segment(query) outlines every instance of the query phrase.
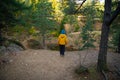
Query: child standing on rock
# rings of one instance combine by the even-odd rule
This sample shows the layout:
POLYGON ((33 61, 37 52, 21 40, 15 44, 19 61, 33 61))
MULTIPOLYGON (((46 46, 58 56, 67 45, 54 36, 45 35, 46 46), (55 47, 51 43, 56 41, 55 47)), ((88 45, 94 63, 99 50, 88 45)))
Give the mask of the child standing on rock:
POLYGON ((68 41, 67 42, 67 37, 65 33, 66 33, 64 29, 62 30, 61 31, 61 32, 58 38, 58 41, 60 53, 61 56, 64 56, 65 49, 65 45, 66 45, 68 41))

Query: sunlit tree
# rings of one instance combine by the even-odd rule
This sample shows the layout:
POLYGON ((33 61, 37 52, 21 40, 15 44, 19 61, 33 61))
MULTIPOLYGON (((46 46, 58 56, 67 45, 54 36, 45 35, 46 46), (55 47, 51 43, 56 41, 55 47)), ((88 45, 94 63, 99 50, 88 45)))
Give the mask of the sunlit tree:
POLYGON ((52 6, 50 2, 46 1, 42 0, 44 1, 41 1, 35 5, 35 7, 36 5, 35 10, 32 14, 32 25, 36 27, 40 30, 40 34, 42 35, 42 45, 45 49, 45 34, 46 34, 48 30, 53 29, 55 27, 55 23, 54 18, 52 15, 53 10, 52 6))

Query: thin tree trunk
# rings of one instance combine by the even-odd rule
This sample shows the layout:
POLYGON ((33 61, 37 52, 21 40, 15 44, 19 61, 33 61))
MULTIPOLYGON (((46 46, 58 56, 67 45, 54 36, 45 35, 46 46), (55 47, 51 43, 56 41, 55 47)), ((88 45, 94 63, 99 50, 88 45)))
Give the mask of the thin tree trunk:
POLYGON ((46 34, 42 33, 42 45, 44 49, 46 48, 45 41, 45 35, 46 34))

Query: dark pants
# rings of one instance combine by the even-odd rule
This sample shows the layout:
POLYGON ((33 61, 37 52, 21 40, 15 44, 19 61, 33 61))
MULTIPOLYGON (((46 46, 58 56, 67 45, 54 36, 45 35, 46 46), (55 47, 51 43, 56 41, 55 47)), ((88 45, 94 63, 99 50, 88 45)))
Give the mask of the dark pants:
POLYGON ((59 45, 60 49, 60 55, 64 55, 65 49, 65 45, 59 45))

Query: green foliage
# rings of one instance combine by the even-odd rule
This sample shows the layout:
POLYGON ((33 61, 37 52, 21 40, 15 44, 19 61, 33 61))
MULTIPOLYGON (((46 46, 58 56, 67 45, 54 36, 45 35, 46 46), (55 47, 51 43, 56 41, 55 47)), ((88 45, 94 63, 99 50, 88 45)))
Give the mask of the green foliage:
POLYGON ((12 43, 17 45, 24 49, 26 48, 21 44, 22 43, 16 40, 10 39, 3 37, 2 40, 2 44, 0 44, 0 46, 3 46, 8 47, 11 43, 12 45, 12 43))
MULTIPOLYGON (((118 15, 118 16, 114 21, 111 26, 110 33, 111 38, 112 37, 109 42, 109 47, 113 48, 114 50, 115 48, 115 52, 118 47, 120 42, 119 43, 120 39, 119 41, 120 33, 120 24, 119 23, 120 19, 120 15, 118 15)), ((112 1, 112 13, 113 15, 113 11, 116 9, 117 5, 118 2, 115 0, 112 1)))
POLYGON ((77 17, 76 15, 68 15, 64 16, 64 17, 62 21, 61 20, 60 31, 63 29, 64 29, 64 24, 69 24, 74 27, 75 27, 75 30, 72 31, 78 31, 80 27, 79 28, 77 17))
POLYGON ((118 46, 119 42, 119 40, 120 32, 117 32, 113 34, 112 42, 110 43, 112 43, 114 48, 116 48, 118 46))
POLYGON ((20 34, 24 32, 25 30, 25 28, 21 26, 15 26, 11 28, 9 28, 11 32, 12 30, 12 33, 16 33, 20 34))
POLYGON ((75 26, 75 28, 74 32, 78 32, 80 28, 79 26, 75 26))
POLYGON ((120 30, 120 26, 119 22, 120 18, 120 15, 119 15, 111 26, 110 35, 112 38, 113 39, 111 39, 109 44, 112 44, 114 46, 108 46, 113 48, 116 49, 117 48, 119 44, 120 30))
POLYGON ((89 71, 89 75, 91 80, 95 80, 93 79, 97 80, 101 80, 100 77, 99 73, 97 71, 96 66, 93 66, 88 69, 89 71))
POLYGON ((91 33, 92 29, 91 23, 88 21, 89 22, 85 24, 87 25, 83 27, 82 30, 81 34, 82 40, 81 42, 83 43, 83 46, 81 46, 81 49, 88 49, 90 47, 94 47, 93 42, 94 42, 94 38, 93 40, 91 33))
POLYGON ((24 3, 21 3, 17 0, 2 0, 0 3, 0 13, 1 11, 0 16, 0 26, 3 27, 8 26, 12 26, 18 24, 18 23, 20 20, 17 16, 17 15, 19 12, 20 11, 21 11, 27 8, 28 7, 25 7, 24 3))
POLYGON ((50 44, 47 44, 47 48, 51 49, 52 50, 59 50, 59 48, 58 44, 52 44, 54 43, 50 44))
POLYGON ((62 21, 61 21, 59 33, 60 35, 60 32, 63 28, 64 30, 64 24, 66 23, 65 20, 66 22, 65 17, 63 17, 62 21))
POLYGON ((31 35, 35 35, 37 33, 37 29, 36 31, 35 27, 31 27, 29 31, 30 36, 31 35))
POLYGON ((36 3, 36 8, 35 13, 34 11, 32 17, 34 24, 33 22, 33 26, 35 26, 39 28, 41 33, 43 34, 48 30, 53 29, 55 25, 54 26, 55 22, 54 24, 54 19, 52 15, 52 7, 51 3, 43 1, 40 1, 37 5, 36 3))
POLYGON ((68 15, 64 18, 66 18, 65 22, 71 24, 75 24, 79 21, 77 21, 77 16, 73 15, 68 15))
POLYGON ((54 15, 54 20, 56 20, 56 22, 60 23, 62 19, 62 18, 64 15, 65 14, 61 11, 63 10, 62 5, 63 5, 61 1, 55 0, 48 0, 50 1, 52 5, 52 10, 53 8, 52 13, 53 17, 54 15))
POLYGON ((75 15, 73 15, 73 14, 75 10, 75 3, 72 1, 68 0, 64 0, 63 2, 62 0, 62 11, 64 14, 64 15, 61 21, 60 27, 60 31, 59 32, 63 29, 64 29, 64 24, 68 23, 67 24, 69 23, 69 24, 73 25, 77 23, 74 23, 77 21, 75 15))
POLYGON ((8 37, 8 38, 20 41, 23 40, 21 41, 25 40, 26 37, 29 37, 27 35, 29 31, 29 29, 25 28, 27 27, 21 26, 17 25, 19 26, 9 27, 6 29, 8 30, 4 29, 3 30, 8 32, 4 32, 2 33, 6 35, 3 35, 8 37))
POLYGON ((42 49, 42 47, 39 41, 38 41, 34 39, 31 39, 27 41, 28 43, 28 47, 32 49, 42 49))
POLYGON ((82 80, 102 80, 101 75, 97 72, 96 67, 97 66, 94 66, 86 68, 84 66, 80 66, 79 68, 74 71, 79 75, 79 79, 82 80))
POLYGON ((104 5, 103 7, 104 4, 99 3, 101 2, 94 2, 94 0, 92 1, 91 2, 86 4, 85 6, 84 4, 79 12, 80 13, 83 15, 89 17, 87 16, 91 16, 93 18, 99 18, 101 21, 103 18, 104 5))
POLYGON ((112 0, 112 11, 114 11, 116 9, 118 2, 117 0, 112 0))
MULTIPOLYGON (((36 27, 37 31, 39 31, 39 34, 43 37, 41 38, 43 42, 41 43, 43 43, 43 47, 45 47, 45 40, 46 34, 56 29, 57 25, 55 20, 54 19, 53 12, 52 3, 50 2, 47 1, 49 0, 41 0, 37 3, 33 5, 35 6, 29 11, 28 10, 27 14, 28 12, 30 17, 28 19, 29 25, 27 26, 31 25, 30 26, 36 27)), ((32 29, 30 31, 30 35, 32 33, 33 35, 36 31, 32 29)))
POLYGON ((91 17, 89 16, 93 17, 96 17, 97 13, 96 15, 96 8, 95 10, 94 5, 88 5, 86 6, 85 6, 81 9, 81 13, 86 16, 89 17, 87 16, 91 17))
POLYGON ((75 10, 75 2, 68 0, 66 2, 66 6, 64 6, 64 8, 63 12, 68 15, 70 14, 74 14, 75 10))
POLYGON ((81 45, 81 49, 88 49, 90 47, 94 47, 93 43, 94 41, 94 39, 93 39, 91 34, 93 30, 93 22, 92 17, 89 16, 89 17, 85 25, 82 29, 81 35, 82 39, 82 41, 81 41, 83 45, 82 47, 81 45))
POLYGON ((85 26, 82 28, 81 37, 82 37, 82 41, 80 41, 84 44, 81 46, 81 49, 86 49, 90 47, 94 47, 93 42, 95 41, 92 36, 92 34, 91 34, 94 29, 93 30, 94 18, 92 17, 94 17, 96 13, 95 10, 95 9, 92 5, 91 7, 89 6, 85 6, 85 8, 81 10, 86 11, 84 13, 86 16, 86 20, 87 18, 85 26), (93 16, 93 15, 94 15, 94 16, 93 16))
POLYGON ((79 68, 74 71, 78 74, 88 73, 88 68, 84 67, 85 66, 80 66, 79 68))

